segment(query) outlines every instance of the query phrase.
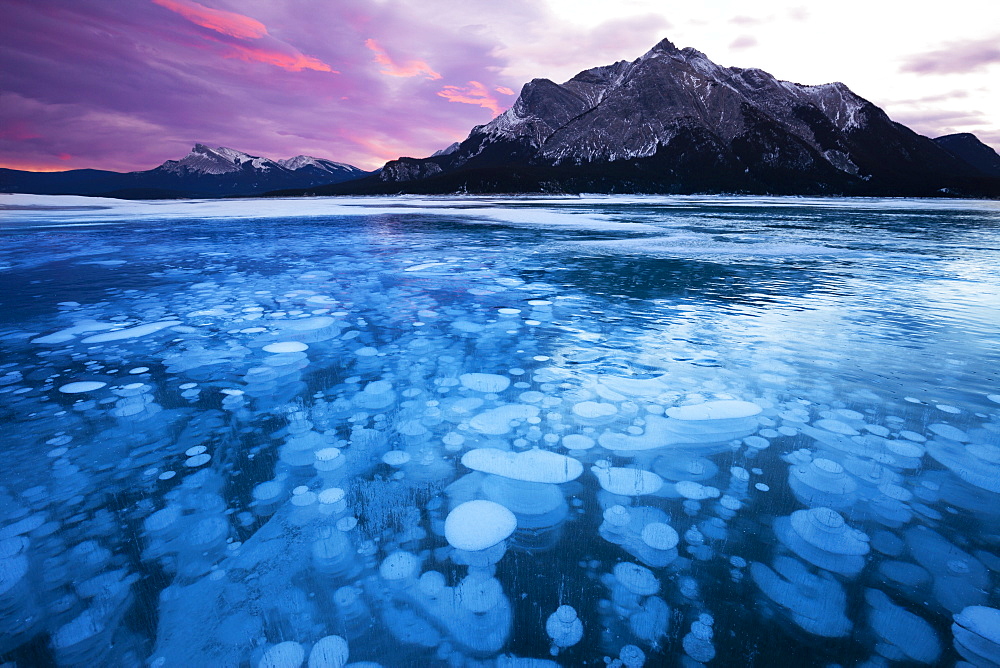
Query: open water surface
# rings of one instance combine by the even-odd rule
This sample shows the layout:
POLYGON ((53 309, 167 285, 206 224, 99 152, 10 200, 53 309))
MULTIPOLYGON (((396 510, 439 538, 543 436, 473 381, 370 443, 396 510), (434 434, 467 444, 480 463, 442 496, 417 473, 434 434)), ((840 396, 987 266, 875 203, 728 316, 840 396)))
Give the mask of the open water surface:
POLYGON ((15 195, 0 199, 0 658, 18 666, 451 666, 455 667, 658 666, 998 665, 1000 649, 1000 204, 971 201, 693 197, 407 198, 145 202, 15 195))

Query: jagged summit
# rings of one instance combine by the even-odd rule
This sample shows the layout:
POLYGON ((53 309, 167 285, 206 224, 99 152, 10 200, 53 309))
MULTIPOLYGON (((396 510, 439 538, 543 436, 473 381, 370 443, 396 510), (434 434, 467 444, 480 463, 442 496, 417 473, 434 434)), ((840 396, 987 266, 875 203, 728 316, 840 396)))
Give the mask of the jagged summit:
POLYGON ((646 53, 643 57, 647 57, 652 54, 659 53, 665 53, 670 54, 679 52, 679 49, 667 38, 663 38, 646 53))
POLYGON ((569 188, 661 192, 735 191, 789 193, 900 194, 931 193, 955 187, 963 179, 976 178, 982 174, 958 156, 890 119, 885 112, 839 82, 805 85, 782 80, 758 68, 721 67, 695 48, 679 48, 665 38, 639 58, 584 70, 561 85, 544 78, 527 82, 512 106, 487 124, 476 126, 455 151, 419 160, 408 158, 388 162, 377 177, 384 183, 402 184, 432 178, 443 184, 470 187, 459 175, 489 169, 493 179, 505 180, 504 170, 521 169, 547 175, 547 188, 573 182, 569 188))
POLYGON ((281 166, 269 159, 251 155, 228 147, 213 147, 200 143, 196 143, 191 152, 181 159, 165 161, 160 168, 167 171, 178 172, 186 171, 207 174, 217 175, 242 171, 248 166, 257 170, 269 170, 281 166))
POLYGON ((318 158, 311 156, 299 155, 294 157, 286 159, 280 159, 276 161, 281 166, 293 171, 305 168, 313 168, 325 171, 341 171, 345 170, 350 171, 358 169, 350 165, 322 158, 318 158))

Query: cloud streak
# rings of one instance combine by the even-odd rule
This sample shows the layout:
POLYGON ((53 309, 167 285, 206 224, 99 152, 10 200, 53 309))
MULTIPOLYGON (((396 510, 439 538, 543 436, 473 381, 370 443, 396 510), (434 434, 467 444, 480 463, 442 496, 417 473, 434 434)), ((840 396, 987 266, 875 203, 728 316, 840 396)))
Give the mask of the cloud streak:
POLYGON ((373 39, 369 38, 365 42, 365 46, 375 53, 373 61, 383 66, 380 72, 385 75, 406 78, 424 75, 425 79, 436 80, 441 79, 442 75, 435 71, 425 62, 421 60, 408 60, 397 64, 381 46, 373 39))
POLYGON ((317 58, 305 55, 293 47, 270 36, 265 25, 256 19, 234 12, 210 8, 192 0, 151 0, 154 4, 164 7, 196 25, 213 31, 222 37, 205 34, 204 39, 221 46, 221 57, 252 63, 256 62, 268 64, 293 72, 308 70, 331 73, 340 73, 317 58))
POLYGON ((192 0, 152 0, 153 3, 177 13, 194 24, 217 32, 224 35, 242 39, 258 39, 268 34, 265 25, 249 17, 234 12, 212 9, 192 0))
POLYGON ((910 56, 906 59, 900 68, 902 72, 921 74, 956 74, 976 72, 1000 62, 1000 34, 991 38, 968 42, 955 42, 947 44, 943 49, 910 56))
POLYGON ((437 95, 452 102, 474 105, 489 109, 494 116, 499 115, 504 110, 498 101, 483 84, 477 81, 470 81, 464 86, 448 85, 438 92, 437 95))

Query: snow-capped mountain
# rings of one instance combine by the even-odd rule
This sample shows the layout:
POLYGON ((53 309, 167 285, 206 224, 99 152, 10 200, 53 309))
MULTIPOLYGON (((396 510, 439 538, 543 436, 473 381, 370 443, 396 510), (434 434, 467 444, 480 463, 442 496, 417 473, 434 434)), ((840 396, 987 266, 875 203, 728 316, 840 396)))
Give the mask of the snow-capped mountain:
POLYGON ((220 147, 212 148, 198 142, 189 154, 179 160, 169 160, 163 163, 158 169, 168 173, 183 174, 218 175, 242 172, 248 169, 264 172, 282 169, 281 161, 274 161, 270 159, 252 155, 226 147, 220 147))
POLYGON ((665 39, 636 60, 585 70, 563 84, 537 78, 525 85, 513 106, 489 123, 476 127, 455 150, 422 159, 404 158, 387 163, 379 175, 335 191, 439 191, 582 190, 616 192, 764 192, 795 194, 929 194, 1000 189, 988 175, 928 138, 892 121, 885 112, 838 82, 812 86, 779 80, 762 70, 719 66, 694 48, 679 49, 665 39))
POLYGON ((48 194, 106 195, 131 198, 176 197, 196 197, 257 194, 279 189, 295 188, 299 189, 343 182, 365 176, 369 173, 353 166, 324 159, 301 155, 282 160, 273 160, 225 147, 212 147, 199 143, 180 160, 168 160, 154 169, 125 173, 97 170, 72 170, 64 172, 34 172, 0 169, 0 191, 48 194))

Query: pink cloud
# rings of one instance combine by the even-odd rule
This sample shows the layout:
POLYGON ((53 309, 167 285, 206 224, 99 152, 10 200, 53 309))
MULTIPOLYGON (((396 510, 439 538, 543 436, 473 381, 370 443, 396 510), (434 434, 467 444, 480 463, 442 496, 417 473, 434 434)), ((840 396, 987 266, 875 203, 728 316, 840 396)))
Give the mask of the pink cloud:
POLYGON ((500 93, 504 95, 513 95, 516 93, 512 89, 503 86, 499 86, 494 89, 495 91, 500 93))
POLYGON ((270 36, 265 25, 261 22, 238 13, 213 9, 191 0, 151 0, 156 4, 176 13, 192 23, 219 33, 223 38, 201 34, 202 39, 226 46, 221 56, 248 62, 261 62, 295 72, 306 70, 339 73, 321 60, 303 54, 296 49, 270 36), (260 40, 252 45, 242 43, 249 40, 260 40), (235 42, 227 38, 237 38, 242 42, 235 42))
POLYGON ((235 44, 230 44, 222 57, 238 59, 248 62, 260 62, 270 64, 287 70, 296 72, 308 69, 322 72, 339 73, 323 62, 313 57, 304 55, 294 50, 288 52, 235 44))
POLYGON ((254 19, 237 13, 214 9, 205 6, 191 0, 151 0, 156 4, 176 13, 195 24, 215 31, 225 35, 242 39, 258 39, 268 34, 265 25, 254 19))
POLYGON ((423 74, 426 79, 435 80, 443 78, 440 74, 435 71, 425 62, 421 60, 408 60, 397 64, 379 44, 373 39, 369 38, 365 42, 365 46, 375 53, 374 61, 383 66, 380 73, 396 77, 414 77, 423 74))
POLYGON ((456 102, 480 106, 490 110, 494 116, 499 115, 503 111, 497 99, 493 97, 483 84, 477 81, 469 81, 467 86, 460 86, 448 85, 436 94, 452 102, 456 102))
POLYGON ((941 50, 910 56, 903 64, 900 71, 921 74, 945 74, 973 72, 1000 62, 1000 34, 991 38, 973 41, 948 43, 941 50))

